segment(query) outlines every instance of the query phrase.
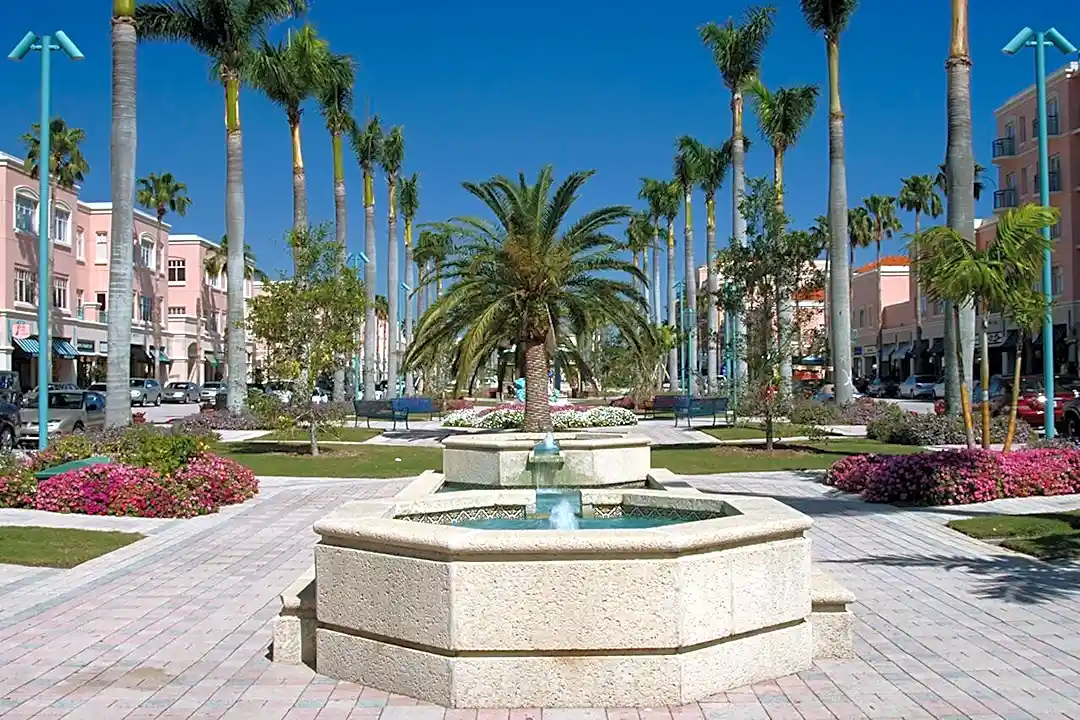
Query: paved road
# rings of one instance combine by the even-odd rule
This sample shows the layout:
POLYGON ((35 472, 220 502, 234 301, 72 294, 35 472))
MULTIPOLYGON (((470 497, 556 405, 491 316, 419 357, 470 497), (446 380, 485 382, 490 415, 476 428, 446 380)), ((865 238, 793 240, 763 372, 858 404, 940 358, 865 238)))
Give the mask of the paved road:
POLYGON ((904 411, 920 413, 932 413, 934 410, 933 402, 927 401, 919 401, 893 398, 884 399, 885 402, 899 405, 904 411))
POLYGON ((133 407, 131 412, 145 412, 147 417, 147 421, 151 423, 163 423, 175 419, 199 413, 199 404, 166 404, 164 403, 160 406, 133 407))
MULTIPOLYGON (((857 660, 822 662, 807 672, 740 689, 686 707, 645 710, 448 711, 374 689, 318 677, 309 668, 272 665, 266 657, 280 592, 312 562, 312 522, 349 499, 391 496, 404 482, 335 480, 266 483, 258 498, 213 516, 153 526, 131 519, 149 538, 69 571, 0 567, 7 584, 0 586, 0 716, 7 718, 238 718, 249 720, 289 718, 410 720, 510 719, 563 720, 766 718, 1080 718, 1080 564, 1049 566, 1004 553, 949 531, 942 524, 951 514, 899 510, 841 497, 799 473, 689 478, 702 489, 777 497, 813 516, 814 558, 857 594, 857 660)), ((1002 502, 1005 510, 1080 508, 1080 496, 1002 502)), ((51 515, 63 524, 100 523, 101 519, 51 515)))

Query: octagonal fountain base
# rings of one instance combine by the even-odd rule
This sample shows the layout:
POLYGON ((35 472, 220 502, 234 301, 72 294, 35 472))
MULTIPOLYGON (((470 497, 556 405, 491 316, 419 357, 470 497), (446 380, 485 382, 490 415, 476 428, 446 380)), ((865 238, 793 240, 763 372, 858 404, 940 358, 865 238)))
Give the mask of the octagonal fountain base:
POLYGON ((486 518, 521 518, 536 510, 534 490, 454 492, 409 499, 349 503, 316 524, 317 672, 450 707, 620 707, 674 705, 700 700, 725 690, 809 669, 815 648, 811 624, 810 518, 772 499, 652 490, 583 490, 579 491, 582 515, 600 517, 631 515, 663 518, 665 523, 652 528, 561 531, 477 529, 454 525, 486 518))
MULTIPOLYGON (((554 438, 559 446, 560 466, 544 484, 565 487, 610 487, 644 485, 651 466, 650 439, 644 435, 598 432, 555 433, 554 438)), ((448 486, 465 489, 512 488, 534 487, 536 483, 532 473, 533 450, 546 435, 538 433, 500 433, 453 436, 444 439, 443 468, 448 486)))

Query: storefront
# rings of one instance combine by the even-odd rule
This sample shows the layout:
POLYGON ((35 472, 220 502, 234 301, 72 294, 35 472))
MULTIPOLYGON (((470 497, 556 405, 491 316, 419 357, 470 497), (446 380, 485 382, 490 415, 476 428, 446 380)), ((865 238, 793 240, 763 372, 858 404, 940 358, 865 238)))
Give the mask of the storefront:
MULTIPOLYGON (((22 387, 28 390, 38 386, 38 360, 43 350, 36 332, 36 323, 24 321, 10 321, 9 326, 9 335, 12 347, 12 371, 18 374, 22 387)), ((76 360, 80 354, 68 338, 56 337, 51 339, 49 350, 49 382, 76 382, 76 360)))
POLYGON ((224 366, 220 359, 212 352, 206 352, 204 358, 203 378, 201 382, 218 381, 224 380, 224 366))
POLYGON ((79 354, 77 365, 77 384, 81 387, 86 387, 96 382, 103 382, 105 378, 105 361, 97 353, 97 344, 94 340, 84 339, 78 339, 75 343, 75 347, 79 354))
POLYGON ((130 350, 130 376, 133 378, 153 378, 155 362, 153 357, 147 349, 140 345, 131 345, 130 350))

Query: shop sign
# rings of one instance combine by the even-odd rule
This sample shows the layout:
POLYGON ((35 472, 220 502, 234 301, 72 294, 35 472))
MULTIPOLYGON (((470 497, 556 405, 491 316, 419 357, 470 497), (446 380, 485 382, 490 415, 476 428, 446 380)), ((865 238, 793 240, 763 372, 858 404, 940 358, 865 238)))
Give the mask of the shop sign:
POLYGON ((878 349, 876 345, 872 346, 865 346, 862 348, 864 356, 872 356, 877 355, 878 349))
POLYGON ((89 354, 93 354, 95 351, 96 343, 92 340, 80 340, 82 339, 76 341, 76 348, 80 353, 89 354))
POLYGON ((21 340, 29 338, 32 334, 32 329, 30 323, 23 321, 14 321, 11 325, 11 337, 14 339, 19 339, 21 340))
POLYGON ((995 332, 987 332, 987 344, 991 347, 996 347, 1004 344, 1006 337, 1006 333, 1003 331, 999 331, 995 332))

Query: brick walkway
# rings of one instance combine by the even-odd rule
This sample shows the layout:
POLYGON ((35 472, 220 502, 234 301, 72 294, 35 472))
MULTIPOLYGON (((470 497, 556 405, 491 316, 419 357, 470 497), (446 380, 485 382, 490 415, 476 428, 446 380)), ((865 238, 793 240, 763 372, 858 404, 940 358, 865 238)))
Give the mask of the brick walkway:
MULTIPOLYGON (((822 663, 808 672, 734 692, 691 707, 646 710, 449 711, 315 675, 306 668, 271 665, 266 656, 279 594, 311 561, 311 522, 348 499, 391 495, 404 485, 400 481, 269 482, 258 499, 214 516, 143 527, 149 538, 69 571, 0 568, 0 716, 7 718, 242 718, 247 720, 377 718, 392 720, 530 718, 534 720, 740 718, 1080 718, 1080 565, 1052 567, 1001 553, 945 530, 943 513, 894 510, 830 496, 828 489, 792 473, 694 478, 701 489, 773 495, 814 516, 815 557, 858 595, 858 661, 822 663)), ((1080 507, 1080 497, 1002 503, 1005 512, 1080 507)), ((98 519, 63 520, 91 524, 98 519)))

